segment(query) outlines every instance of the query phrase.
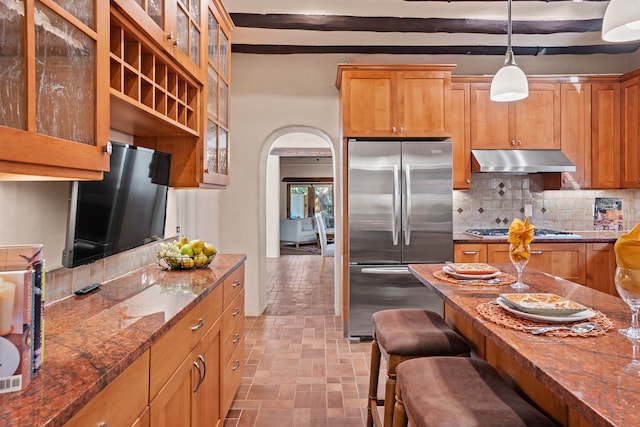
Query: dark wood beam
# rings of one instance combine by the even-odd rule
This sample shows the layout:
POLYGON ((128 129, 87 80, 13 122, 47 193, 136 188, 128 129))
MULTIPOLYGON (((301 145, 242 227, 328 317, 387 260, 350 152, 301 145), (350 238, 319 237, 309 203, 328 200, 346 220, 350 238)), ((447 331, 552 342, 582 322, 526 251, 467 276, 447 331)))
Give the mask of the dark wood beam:
MULTIPOLYGON (((272 29, 286 29, 324 31, 356 31, 413 33, 463 33, 486 34, 507 34, 507 20, 454 19, 436 18, 376 17, 323 15, 287 14, 264 14, 232 13, 231 17, 236 27, 272 29)), ((591 20, 525 21, 513 21, 512 30, 514 34, 543 34, 600 32, 602 27, 602 19, 589 19, 591 20)))
MULTIPOLYGON (((280 45, 232 44, 232 52, 237 53, 264 54, 317 54, 330 53, 353 54, 397 54, 430 55, 452 54, 461 55, 504 55, 506 51, 506 46, 375 46, 352 45, 342 46, 330 46, 280 45)), ((622 44, 614 44, 582 46, 536 47, 512 47, 516 56, 566 55, 613 54, 635 53, 640 47, 640 43, 624 43, 622 44)))

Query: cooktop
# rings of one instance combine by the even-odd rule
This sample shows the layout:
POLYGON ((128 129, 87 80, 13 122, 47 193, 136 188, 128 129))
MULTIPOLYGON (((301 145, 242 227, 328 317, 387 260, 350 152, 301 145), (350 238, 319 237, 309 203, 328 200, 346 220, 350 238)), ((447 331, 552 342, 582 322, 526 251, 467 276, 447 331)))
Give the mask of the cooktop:
MULTIPOLYGON (((468 229, 464 232, 466 234, 478 237, 489 238, 504 238, 508 236, 508 228, 483 228, 481 229, 468 229)), ((549 238, 581 238, 582 236, 571 232, 540 228, 534 228, 534 237, 549 238)))

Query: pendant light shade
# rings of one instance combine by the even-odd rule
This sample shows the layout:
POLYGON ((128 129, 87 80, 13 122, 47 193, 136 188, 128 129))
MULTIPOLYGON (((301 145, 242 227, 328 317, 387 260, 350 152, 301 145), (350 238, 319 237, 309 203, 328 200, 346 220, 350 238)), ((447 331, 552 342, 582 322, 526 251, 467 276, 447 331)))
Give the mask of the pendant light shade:
POLYGON ((490 100, 498 102, 506 102, 524 99, 528 96, 528 84, 526 76, 522 70, 516 64, 511 44, 512 25, 511 14, 511 0, 508 0, 508 45, 504 65, 494 76, 491 83, 490 94, 490 100))
POLYGON ((637 0, 610 0, 604 15, 602 30, 602 39, 609 42, 624 42, 640 40, 640 5, 637 0))

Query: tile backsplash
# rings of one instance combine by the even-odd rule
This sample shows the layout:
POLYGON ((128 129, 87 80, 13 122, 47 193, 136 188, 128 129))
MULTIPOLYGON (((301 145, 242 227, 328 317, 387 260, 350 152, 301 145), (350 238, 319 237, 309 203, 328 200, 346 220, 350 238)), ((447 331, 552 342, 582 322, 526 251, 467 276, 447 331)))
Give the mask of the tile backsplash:
POLYGON ((469 228, 506 228, 515 217, 525 218, 525 205, 531 205, 532 209, 531 222, 539 227, 570 231, 593 230, 593 210, 596 197, 609 197, 622 199, 624 229, 628 230, 640 221, 640 190, 543 190, 542 176, 534 174, 473 173, 471 190, 453 192, 453 221, 454 231, 463 231, 469 228))

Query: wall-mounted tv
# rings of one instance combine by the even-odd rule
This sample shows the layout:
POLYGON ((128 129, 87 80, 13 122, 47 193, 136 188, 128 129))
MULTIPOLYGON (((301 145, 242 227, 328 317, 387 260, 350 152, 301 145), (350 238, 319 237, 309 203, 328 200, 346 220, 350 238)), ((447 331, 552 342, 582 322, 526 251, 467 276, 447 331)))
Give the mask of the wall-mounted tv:
POLYGON ((171 159, 170 154, 135 146, 111 142, 113 147, 110 163, 110 171, 105 173, 103 181, 76 181, 72 183, 70 196, 68 226, 62 264, 67 267, 73 267, 84 264, 163 238, 165 222, 167 197, 171 159))

